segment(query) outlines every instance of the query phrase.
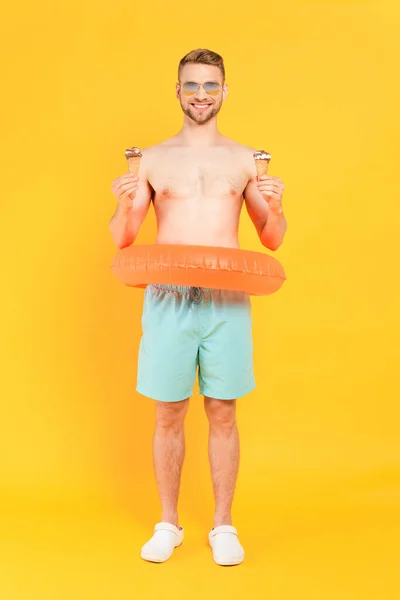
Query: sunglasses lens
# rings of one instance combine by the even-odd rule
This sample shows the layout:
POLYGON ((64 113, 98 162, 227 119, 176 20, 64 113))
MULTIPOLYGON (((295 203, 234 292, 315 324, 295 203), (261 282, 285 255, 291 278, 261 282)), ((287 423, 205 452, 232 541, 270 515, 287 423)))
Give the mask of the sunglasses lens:
MULTIPOLYGON (((188 96, 196 94, 200 88, 200 84, 196 82, 187 82, 183 84, 182 89, 183 94, 188 96)), ((220 84, 216 82, 207 82, 203 84, 204 91, 209 95, 214 96, 219 94, 221 90, 220 84)))
POLYGON ((195 82, 187 82, 183 84, 182 89, 184 94, 187 95, 192 95, 196 93, 200 85, 195 82))
POLYGON ((209 95, 218 95, 221 89, 221 85, 216 82, 206 82, 203 87, 204 87, 205 92, 209 95))

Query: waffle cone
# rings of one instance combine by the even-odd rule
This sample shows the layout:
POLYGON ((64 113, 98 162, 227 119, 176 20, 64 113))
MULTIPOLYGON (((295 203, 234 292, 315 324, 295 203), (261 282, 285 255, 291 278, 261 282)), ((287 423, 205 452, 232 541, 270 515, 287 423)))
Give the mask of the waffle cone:
POLYGON ((133 157, 128 159, 127 158, 128 166, 130 173, 136 177, 138 176, 139 169, 141 157, 133 157))
POLYGON ((265 159, 257 159, 259 160, 255 160, 255 163, 257 171, 257 177, 260 177, 264 175, 267 175, 268 169, 269 161, 265 159))

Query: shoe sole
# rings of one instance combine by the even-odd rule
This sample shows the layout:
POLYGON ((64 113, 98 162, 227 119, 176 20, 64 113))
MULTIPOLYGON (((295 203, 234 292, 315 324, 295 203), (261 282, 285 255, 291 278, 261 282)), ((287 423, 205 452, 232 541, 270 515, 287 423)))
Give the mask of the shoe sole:
POLYGON ((214 557, 214 562, 219 566, 236 566, 244 562, 244 558, 232 560, 230 561, 217 561, 214 557))
POLYGON ((161 559, 153 557, 149 556, 151 555, 146 555, 142 553, 141 552, 140 557, 145 561, 159 564, 167 561, 172 557, 173 553, 174 550, 182 545, 182 542, 177 545, 176 545, 171 553, 167 558, 161 559))

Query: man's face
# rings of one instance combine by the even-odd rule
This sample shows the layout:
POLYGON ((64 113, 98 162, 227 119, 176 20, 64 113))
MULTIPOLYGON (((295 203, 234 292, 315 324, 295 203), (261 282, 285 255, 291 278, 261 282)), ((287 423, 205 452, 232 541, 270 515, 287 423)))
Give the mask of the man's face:
POLYGON ((180 101, 183 112, 191 119, 199 125, 204 124, 217 115, 221 108, 227 93, 227 89, 223 82, 223 77, 220 69, 217 66, 189 63, 182 68, 180 74, 180 81, 176 86, 176 93, 177 97, 180 101), (203 84, 213 84, 206 86, 210 93, 207 93, 203 86, 203 84), (195 93, 189 93, 192 89, 195 93))

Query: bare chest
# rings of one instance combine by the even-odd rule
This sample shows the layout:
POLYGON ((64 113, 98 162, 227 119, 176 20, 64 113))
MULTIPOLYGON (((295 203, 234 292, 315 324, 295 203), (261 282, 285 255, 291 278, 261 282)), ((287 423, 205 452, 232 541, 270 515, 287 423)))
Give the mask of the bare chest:
POLYGON ((154 163, 149 178, 150 182, 158 197, 210 197, 214 198, 228 196, 237 196, 242 194, 247 184, 248 177, 242 165, 236 160, 228 160, 225 156, 213 155, 193 156, 181 154, 176 154, 154 163))

